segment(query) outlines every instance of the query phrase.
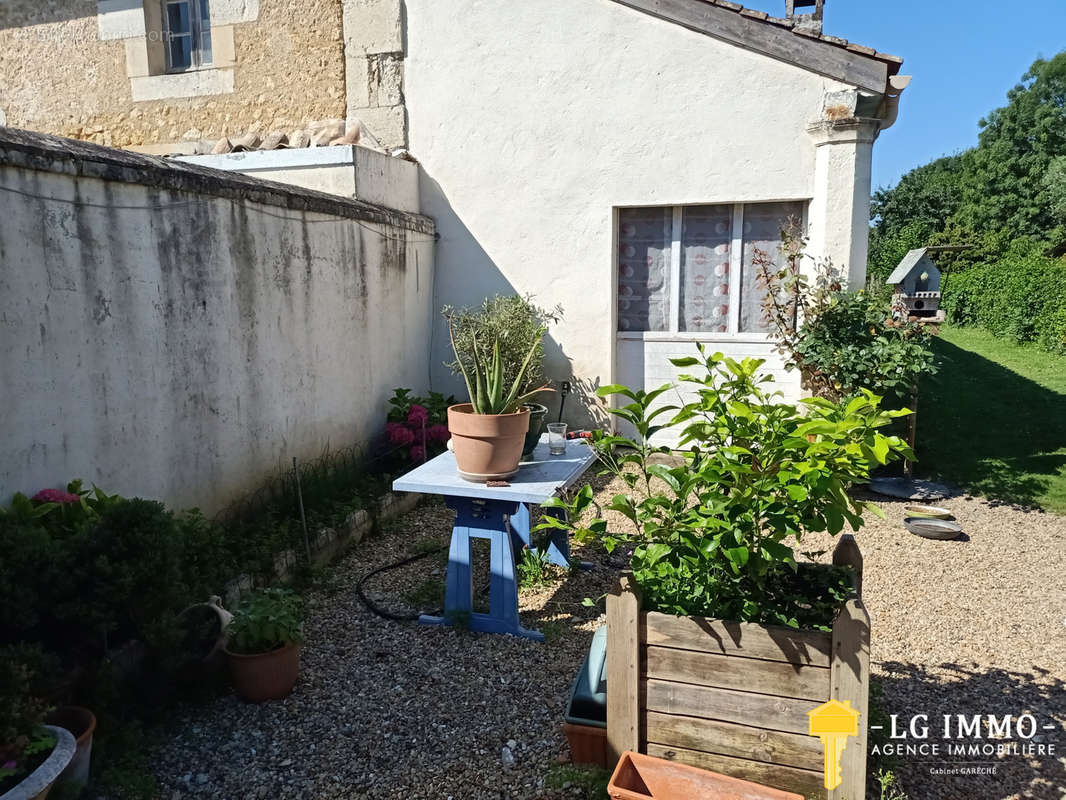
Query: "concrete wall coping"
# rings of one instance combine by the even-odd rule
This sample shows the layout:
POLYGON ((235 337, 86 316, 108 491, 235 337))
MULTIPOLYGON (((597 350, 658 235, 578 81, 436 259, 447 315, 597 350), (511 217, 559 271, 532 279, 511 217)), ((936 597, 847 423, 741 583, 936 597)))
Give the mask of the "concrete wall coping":
POLYGON ((315 147, 266 150, 255 150, 223 154, 185 155, 176 157, 178 161, 216 169, 249 171, 331 166, 355 166, 355 145, 335 145, 324 147, 315 147))
POLYGON ((427 216, 392 209, 384 206, 248 176, 237 172, 219 170, 159 157, 110 148, 82 141, 13 128, 0 127, 0 165, 151 186, 252 202, 293 210, 318 213, 390 226, 435 236, 435 222, 427 216))

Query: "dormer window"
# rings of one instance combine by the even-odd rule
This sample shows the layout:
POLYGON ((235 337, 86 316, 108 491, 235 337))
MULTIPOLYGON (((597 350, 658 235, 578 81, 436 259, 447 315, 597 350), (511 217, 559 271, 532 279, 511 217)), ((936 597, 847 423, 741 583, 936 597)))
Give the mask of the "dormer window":
POLYGON ((212 58, 211 25, 210 21, 209 0, 164 0, 163 17, 168 72, 181 72, 211 64, 212 58))

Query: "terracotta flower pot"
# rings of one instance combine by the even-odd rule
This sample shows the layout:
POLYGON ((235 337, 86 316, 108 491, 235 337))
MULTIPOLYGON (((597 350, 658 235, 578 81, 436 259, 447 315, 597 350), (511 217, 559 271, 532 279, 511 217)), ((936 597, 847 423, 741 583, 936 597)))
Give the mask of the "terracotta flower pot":
POLYGON ((47 723, 67 730, 75 737, 76 749, 73 757, 56 782, 62 784, 70 783, 81 786, 87 784, 89 779, 94 732, 97 722, 95 715, 89 709, 78 706, 62 706, 51 712, 46 719, 47 723))
POLYGON ((467 480, 478 482, 508 479, 518 472, 525 436, 530 426, 530 411, 526 407, 512 414, 496 415, 482 415, 473 413, 473 406, 469 403, 452 406, 448 409, 448 426, 460 476, 467 480))
POLYGON ((802 795, 783 791, 686 765, 628 751, 622 754, 608 785, 608 794, 611 800, 692 800, 696 798, 721 798, 725 800, 803 800, 802 795))
POLYGON ((266 653, 245 655, 225 650, 229 662, 231 681, 237 694, 253 703, 284 698, 291 692, 299 676, 300 658, 300 646, 295 643, 266 653))

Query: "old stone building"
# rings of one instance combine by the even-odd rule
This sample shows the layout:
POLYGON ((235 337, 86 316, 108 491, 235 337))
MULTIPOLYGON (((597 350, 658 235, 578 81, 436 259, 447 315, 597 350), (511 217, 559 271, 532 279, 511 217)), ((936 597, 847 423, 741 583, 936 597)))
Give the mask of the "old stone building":
POLYGON ((397 147, 407 140, 403 104, 400 0, 6 0, 0 3, 0 124, 57 134, 111 146, 161 153, 194 152, 223 137, 303 130, 356 113, 382 144, 397 147))

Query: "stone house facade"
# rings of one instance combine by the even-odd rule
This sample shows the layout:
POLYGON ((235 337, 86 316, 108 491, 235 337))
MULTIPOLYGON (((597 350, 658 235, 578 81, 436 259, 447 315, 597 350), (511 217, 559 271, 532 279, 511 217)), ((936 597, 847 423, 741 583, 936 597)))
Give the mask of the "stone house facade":
POLYGON ((406 136, 402 94, 402 44, 399 0, 65 0, 6 0, 0 4, 0 124, 66 136, 105 145, 158 153, 193 152, 220 138, 275 131, 287 132, 345 118, 351 108, 388 146, 401 146, 406 136), (193 24, 201 36, 196 47, 186 47, 189 62, 168 52, 168 43, 184 41, 193 24))

